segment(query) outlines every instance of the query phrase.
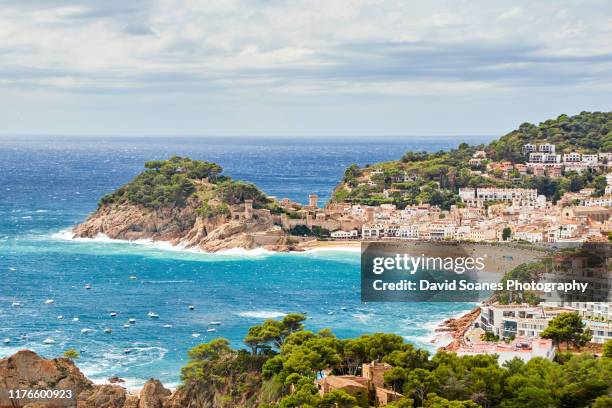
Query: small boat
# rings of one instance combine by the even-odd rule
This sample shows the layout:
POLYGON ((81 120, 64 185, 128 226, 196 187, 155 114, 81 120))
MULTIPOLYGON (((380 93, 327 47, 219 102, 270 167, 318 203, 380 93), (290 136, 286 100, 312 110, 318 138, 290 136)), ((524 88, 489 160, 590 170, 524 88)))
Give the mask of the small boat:
POLYGON ((341 308, 342 311, 346 311, 348 308, 344 306, 342 307, 341 308))
POLYGON ((130 326, 130 324, 124 324, 123 327, 125 328, 129 328, 130 326))
POLYGON ((194 305, 190 305, 188 306, 189 310, 194 310, 195 308, 195 306, 194 305))
POLYGON ((112 317, 116 317, 117 315, 117 313, 115 312, 111 312, 110 315, 112 317))
POLYGON ((20 337, 21 340, 27 340, 28 338, 29 337, 25 334, 22 334, 20 337))
POLYGON ((134 275, 132 275, 128 277, 130 278, 128 279, 132 280, 136 280, 138 278, 134 275))
POLYGON ((55 341, 54 340, 50 338, 47 338, 41 343, 49 345, 54 344, 55 344, 55 341))
POLYGON ((201 337, 200 336, 200 334, 195 332, 193 334, 192 332, 192 337, 195 338, 201 337))
POLYGON ((23 305, 19 302, 17 301, 13 301, 11 306, 14 307, 20 307, 23 305))
POLYGON ((130 354, 132 351, 132 349, 127 348, 123 350, 123 353, 126 354, 130 354))
POLYGON ((87 284, 83 287, 87 290, 89 290, 93 287, 92 286, 91 284, 87 284))
POLYGON ((72 320, 75 322, 79 321, 79 318, 78 317, 74 317, 72 320))
POLYGON ((209 323, 211 324, 209 325, 220 325, 223 323, 219 321, 213 321, 209 323))
POLYGON ((85 328, 81 330, 81 333, 84 334, 90 333, 94 331, 94 330, 89 328, 85 328))
POLYGON ((7 344, 11 342, 12 341, 8 338, 5 338, 3 341, 3 343, 7 344))
POLYGON ((166 324, 162 326, 165 328, 171 328, 174 326, 170 324, 166 324))
POLYGON ((127 321, 131 324, 135 324, 136 323, 136 319, 135 318, 131 318, 127 321))
POLYGON ((148 317, 155 319, 160 317, 159 316, 157 313, 156 313, 152 311, 149 311, 148 313, 148 317))
POLYGON ((108 334, 112 333, 112 329, 110 328, 106 328, 105 327, 104 332, 108 334))
POLYGON ((333 311, 329 311, 328 314, 329 315, 334 315, 334 312, 333 311))
POLYGON ((63 319, 63 315, 58 315, 57 318, 58 320, 62 320, 63 319))
POLYGON ((215 328, 211 328, 207 329, 207 332, 215 332, 218 330, 215 328))
POLYGON ((47 299, 45 302, 45 304, 53 304, 54 302, 54 300, 52 299, 47 299))

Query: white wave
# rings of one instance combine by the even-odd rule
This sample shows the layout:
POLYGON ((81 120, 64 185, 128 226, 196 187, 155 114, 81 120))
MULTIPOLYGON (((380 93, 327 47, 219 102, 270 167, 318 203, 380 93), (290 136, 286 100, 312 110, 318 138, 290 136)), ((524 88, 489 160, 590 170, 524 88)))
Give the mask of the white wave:
MULTIPOLYGON (((67 229, 51 234, 51 238, 81 242, 110 243, 120 243, 138 245, 146 247, 169 251, 210 255, 215 256, 231 256, 246 257, 267 256, 277 254, 277 252, 262 248, 255 248, 251 249, 241 248, 233 248, 222 250, 215 252, 208 252, 196 247, 188 246, 184 243, 173 244, 167 241, 158 241, 150 239, 139 239, 135 240, 115 239, 109 237, 103 233, 98 233, 95 237, 89 238, 75 236, 71 229, 67 229)), ((291 251, 291 255, 304 255, 320 253, 360 253, 360 247, 348 246, 331 246, 325 247, 310 248, 304 251, 291 251)))
POLYGON ((328 252, 342 252, 359 253, 361 252, 361 248, 357 246, 326 246, 322 247, 319 247, 307 249, 302 253, 307 253, 328 252))
POLYGON ((372 317, 373 316, 369 314, 357 313, 356 314, 352 314, 352 318, 353 317, 357 320, 362 323, 367 323, 372 317))
POLYGON ((265 311, 261 310, 259 311, 251 311, 241 312, 237 314, 242 317, 243 317, 263 319, 271 319, 285 316, 287 314, 286 313, 278 311, 265 311))
POLYGON ((275 254, 275 252, 262 248, 249 249, 239 248, 233 248, 216 252, 216 254, 221 255, 228 255, 249 256, 258 256, 275 254))
POLYGON ((214 252, 208 252, 196 247, 188 246, 184 243, 179 243, 175 245, 167 241, 158 241, 150 239, 139 239, 135 240, 115 239, 111 238, 103 233, 99 233, 94 237, 90 238, 86 237, 78 237, 73 233, 71 229, 67 229, 51 234, 51 238, 78 242, 97 243, 124 244, 137 245, 149 248, 168 251, 208 255, 213 256, 233 256, 248 257, 268 255, 274 254, 275 252, 260 248, 253 249, 235 248, 214 252))
MULTIPOLYGON (((119 376, 123 382, 116 383, 113 385, 118 385, 126 389, 129 393, 134 394, 139 394, 142 388, 148 379, 128 377, 123 377, 119 376)), ((90 378, 94 384, 99 385, 107 385, 112 384, 107 378, 103 377, 98 377, 94 378, 90 378)), ((163 383, 163 386, 173 392, 177 389, 180 383, 176 382, 170 383, 163 383)))

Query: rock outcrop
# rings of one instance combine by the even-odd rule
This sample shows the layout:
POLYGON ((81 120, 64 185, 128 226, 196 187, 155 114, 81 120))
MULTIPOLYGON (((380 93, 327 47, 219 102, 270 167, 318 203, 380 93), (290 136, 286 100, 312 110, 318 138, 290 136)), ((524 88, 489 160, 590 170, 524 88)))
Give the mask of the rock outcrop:
MULTIPOLYGON (((71 395, 76 396, 85 391, 92 389, 93 383, 86 378, 70 359, 58 358, 50 360, 42 358, 35 353, 27 350, 22 350, 10 357, 0 360, 0 388, 6 390, 69 390, 71 395)), ((28 396, 10 401, 8 393, 0 393, 0 408, 19 408, 27 406, 34 407, 42 402, 46 408, 59 408, 65 406, 65 402, 60 399, 52 399, 28 398, 28 396)))
POLYGON ((250 249, 262 247, 273 250, 287 250, 286 234, 281 227, 280 204, 276 199, 265 194, 252 184, 221 176, 221 167, 214 163, 198 161, 180 157, 173 157, 169 159, 145 163, 145 170, 124 186, 101 198, 98 209, 86 220, 73 229, 74 237, 93 238, 102 235, 112 239, 164 241, 176 246, 199 249, 208 252, 213 252, 236 248, 250 249))
POLYGON ((78 397, 77 408, 124 408, 127 397, 127 393, 126 389, 115 385, 97 385, 88 390, 83 391, 78 397))
MULTIPOLYGON (((66 358, 44 359, 32 351, 22 350, 10 357, 0 360, 0 390, 71 390, 73 398, 60 399, 23 398, 10 400, 8 394, 0 391, 0 408, 65 408, 69 407, 84 408, 174 408, 229 407, 222 394, 229 390, 210 387, 195 383, 182 387, 173 393, 158 380, 152 379, 148 380, 138 394, 131 394, 123 387, 112 384, 96 385, 86 378, 72 361, 66 358)), ((232 380, 226 385, 231 388, 232 380)), ((258 379, 252 379, 259 386, 258 379)))
POLYGON ((207 252, 216 252, 235 248, 250 249, 262 247, 269 250, 280 251, 287 251, 286 235, 273 221, 273 217, 266 210, 253 210, 253 219, 247 220, 242 219, 236 220, 226 216, 203 218, 196 213, 195 205, 188 205, 178 208, 167 208, 153 209, 131 204, 125 204, 118 206, 105 205, 101 207, 85 221, 74 228, 73 233, 76 237, 93 238, 102 235, 112 239, 131 240, 146 240, 167 242, 174 246, 197 249, 207 252))
POLYGON ((480 307, 476 307, 469 312, 458 318, 451 318, 444 321, 441 330, 450 332, 452 336, 452 342, 446 346, 440 348, 443 350, 454 351, 465 345, 464 335, 474 322, 480 315, 481 311, 480 307))
POLYGON ((171 391, 165 388, 159 380, 151 379, 145 383, 140 393, 140 398, 138 408, 163 408, 165 400, 171 395, 171 391))

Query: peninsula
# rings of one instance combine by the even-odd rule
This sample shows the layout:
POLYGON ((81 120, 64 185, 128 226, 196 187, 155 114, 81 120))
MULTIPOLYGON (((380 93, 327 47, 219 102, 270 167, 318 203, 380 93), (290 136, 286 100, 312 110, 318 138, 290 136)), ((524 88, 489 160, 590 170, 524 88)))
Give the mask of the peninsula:
POLYGON ((571 117, 566 115, 534 125, 526 123, 503 137, 486 145, 473 146, 463 143, 448 152, 408 152, 399 160, 360 167, 355 164, 347 168, 330 201, 321 209, 316 195, 309 196, 307 205, 266 195, 254 185, 222 175, 222 168, 218 164, 177 157, 145 163, 145 170, 130 182, 102 198, 96 212, 72 230, 75 236, 92 238, 102 234, 113 239, 166 241, 177 247, 213 252, 237 248, 263 248, 274 251, 303 250, 314 246, 384 239, 415 240, 446 240, 480 242, 522 242, 551 245, 562 242, 607 242, 612 229, 609 221, 612 195, 612 112, 583 112, 571 117))

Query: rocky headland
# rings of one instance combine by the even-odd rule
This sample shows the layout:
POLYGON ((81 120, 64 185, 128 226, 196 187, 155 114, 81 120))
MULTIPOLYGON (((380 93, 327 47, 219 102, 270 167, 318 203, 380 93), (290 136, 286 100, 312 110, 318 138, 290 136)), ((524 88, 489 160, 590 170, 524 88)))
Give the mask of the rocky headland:
POLYGON ((103 236, 113 239, 162 241, 181 248, 215 252, 236 248, 249 249, 262 248, 275 251, 285 251, 291 249, 292 243, 287 234, 280 226, 280 208, 275 198, 267 196, 252 184, 233 180, 221 174, 221 167, 215 164, 177 157, 166 160, 145 163, 145 170, 130 182, 102 198, 96 211, 72 231, 75 237, 92 238, 103 236))

